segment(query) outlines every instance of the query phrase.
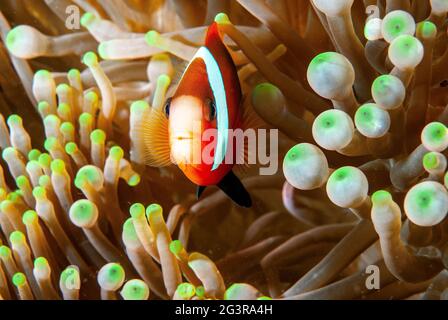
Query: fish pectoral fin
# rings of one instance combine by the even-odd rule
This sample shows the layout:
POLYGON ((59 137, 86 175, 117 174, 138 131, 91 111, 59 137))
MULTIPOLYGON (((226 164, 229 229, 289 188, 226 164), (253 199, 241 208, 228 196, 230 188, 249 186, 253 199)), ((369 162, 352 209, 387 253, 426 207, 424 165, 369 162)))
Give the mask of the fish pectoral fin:
POLYGON ((267 125, 263 120, 256 112, 250 102, 250 98, 249 97, 245 97, 242 101, 241 108, 242 106, 242 114, 241 127, 243 131, 247 129, 255 129, 255 130, 268 127, 267 126, 267 125))
MULTIPOLYGON (((254 130, 257 135, 258 129, 267 128, 266 124, 256 113, 250 103, 246 102, 250 100, 246 98, 242 104, 242 113, 241 128, 244 132, 247 130, 254 130)), ((256 148, 249 148, 249 144, 254 144, 246 141, 243 144, 243 150, 236 153, 236 162, 234 167, 234 171, 238 174, 242 175, 246 175, 249 169, 254 162, 257 158, 257 152, 256 148)))
POLYGON ((252 201, 250 195, 244 186, 236 175, 231 171, 216 185, 223 191, 223 192, 237 204, 240 206, 248 208, 252 206, 252 201))
POLYGON ((201 196, 203 192, 206 188, 206 186, 202 186, 198 185, 196 191, 196 197, 198 201, 201 196))
POLYGON ((164 113, 158 110, 153 109, 146 119, 142 123, 141 128, 137 128, 140 132, 139 137, 140 141, 133 142, 144 146, 144 156, 146 165, 156 167, 164 167, 172 164, 171 157, 171 153, 169 141, 168 125, 168 121, 164 113))

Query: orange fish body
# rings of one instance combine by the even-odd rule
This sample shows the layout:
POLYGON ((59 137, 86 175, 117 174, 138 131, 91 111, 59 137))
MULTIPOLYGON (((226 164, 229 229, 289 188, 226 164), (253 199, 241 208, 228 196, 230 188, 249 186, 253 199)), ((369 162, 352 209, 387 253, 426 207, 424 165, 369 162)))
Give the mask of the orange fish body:
POLYGON ((168 165, 169 161, 176 163, 186 176, 190 180, 197 185, 197 197, 201 195, 206 186, 216 185, 238 204, 245 207, 251 207, 250 196, 238 178, 231 172, 237 156, 231 130, 240 128, 242 121, 242 109, 241 105, 242 95, 236 67, 220 36, 216 21, 208 29, 204 46, 200 47, 183 74, 174 95, 168 99, 163 111, 152 110, 145 128, 149 131, 144 134, 149 158, 148 165, 168 165))
MULTIPOLYGON (((221 39, 216 22, 209 27, 206 38, 205 45, 218 64, 223 79, 229 124, 228 129, 240 128, 241 114, 241 99, 242 95, 236 68, 231 57, 221 39)), ((172 99, 172 104, 174 104, 176 98, 187 95, 196 97, 199 101, 204 101, 214 96, 213 91, 210 85, 206 64, 202 58, 195 58, 189 65, 184 74, 172 99)), ((218 184, 227 173, 232 170, 234 161, 223 161, 216 169, 212 170, 213 164, 202 161, 199 164, 179 163, 179 167, 191 181, 200 186, 206 186, 218 184)), ((201 122, 201 134, 206 130, 213 129, 217 130, 217 118, 209 122, 204 116, 201 122)), ((216 142, 202 141, 201 150, 204 150, 210 143, 214 146, 211 155, 215 156, 216 142)), ((203 113, 207 113, 207 105, 203 105, 203 113)), ((226 150, 229 152, 234 150, 226 150)))

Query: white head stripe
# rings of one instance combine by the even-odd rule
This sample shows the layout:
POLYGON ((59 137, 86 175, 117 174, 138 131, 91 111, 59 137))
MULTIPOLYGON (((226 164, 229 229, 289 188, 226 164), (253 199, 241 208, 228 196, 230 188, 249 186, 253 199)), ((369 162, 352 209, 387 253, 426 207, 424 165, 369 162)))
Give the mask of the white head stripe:
POLYGON ((226 94, 221 71, 217 62, 207 47, 200 47, 191 61, 194 61, 195 58, 201 58, 205 63, 209 81, 213 94, 217 110, 217 128, 218 134, 212 171, 218 168, 218 167, 222 162, 227 152, 228 140, 228 128, 229 124, 226 94))

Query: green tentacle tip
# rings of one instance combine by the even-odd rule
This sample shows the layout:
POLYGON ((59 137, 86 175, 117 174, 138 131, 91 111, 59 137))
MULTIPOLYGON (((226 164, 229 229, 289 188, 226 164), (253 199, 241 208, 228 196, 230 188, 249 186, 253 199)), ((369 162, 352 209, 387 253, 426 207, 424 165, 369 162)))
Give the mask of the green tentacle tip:
POLYGON ((56 159, 51 162, 51 168, 52 172, 59 173, 63 173, 65 170, 65 164, 63 160, 60 159, 56 159))
POLYGON ((82 126, 86 126, 91 124, 93 122, 93 118, 91 114, 86 112, 85 112, 81 114, 79 118, 79 121, 82 126))
POLYGON ((270 83, 266 82, 265 83, 261 83, 255 86, 255 87, 253 90, 253 96, 257 96, 267 94, 265 93, 271 94, 277 93, 279 89, 274 85, 270 83))
POLYGON ((33 171, 40 171, 41 169, 39 162, 35 160, 30 160, 26 165, 26 170, 33 171))
POLYGON ((149 289, 145 282, 141 280, 135 279, 131 280, 130 280, 124 285, 122 291, 121 289, 121 294, 124 300, 147 300, 149 296, 149 289))
POLYGON ((44 125, 48 126, 49 125, 53 126, 58 125, 60 125, 61 121, 58 116, 54 115, 55 114, 50 114, 44 118, 44 125))
POLYGON ((22 118, 19 116, 15 114, 8 116, 7 122, 10 127, 13 126, 18 125, 22 125, 22 118))
POLYGON ((135 203, 130 207, 129 211, 132 218, 140 218, 140 217, 145 215, 145 207, 140 203, 135 203))
POLYGON ((285 162, 292 165, 295 162, 297 162, 303 159, 305 159, 310 155, 311 151, 309 147, 305 144, 298 144, 291 148, 287 153, 285 157, 285 162))
POLYGON ((45 140, 44 144, 44 148, 49 152, 50 152, 59 145, 59 142, 57 138, 53 137, 49 137, 45 140))
POLYGON ((69 104, 65 103, 62 103, 58 105, 57 110, 61 117, 70 115, 71 109, 71 108, 69 104))
POLYGON ((97 65, 98 63, 98 58, 96 54, 94 52, 90 51, 91 52, 88 52, 84 55, 82 60, 84 64, 88 66, 89 67, 93 67, 97 65))
POLYGON ((438 154, 434 152, 429 152, 425 154, 423 158, 423 165, 425 169, 430 170, 437 168, 439 164, 439 161, 438 154))
POLYGON ((195 287, 191 284, 186 282, 178 285, 176 292, 182 299, 188 300, 195 296, 196 292, 195 287))
POLYGON ((409 22, 406 18, 406 16, 398 15, 392 18, 388 18, 383 21, 384 27, 387 32, 391 36, 389 37, 394 38, 402 34, 404 29, 405 31, 409 24, 409 22))
POLYGON ((61 124, 60 128, 61 132, 69 134, 74 133, 75 129, 74 125, 70 122, 65 122, 61 124))
POLYGON ((12 193, 11 192, 8 196, 8 199, 3 201, 0 203, 0 207, 1 211, 6 212, 10 210, 14 205, 12 200, 9 199, 9 198, 12 193))
POLYGON ((240 290, 242 285, 238 283, 235 283, 228 287, 224 294, 224 300, 234 300, 236 295, 238 295, 238 291, 240 290))
POLYGON ((46 175, 43 175, 39 177, 39 186, 44 187, 49 186, 51 184, 51 180, 50 176, 46 175))
POLYGON ((66 144, 65 149, 66 153, 70 155, 73 155, 78 149, 78 148, 75 142, 70 142, 66 144))
POLYGON ((23 214, 22 218, 22 222, 26 225, 30 225, 34 223, 38 220, 38 216, 36 212, 37 211, 32 210, 28 210, 23 214))
POLYGON ((74 78, 79 79, 81 75, 79 70, 72 68, 74 69, 70 69, 68 73, 68 77, 74 79, 74 78))
POLYGON ((79 272, 78 271, 76 268, 72 267, 68 266, 70 267, 68 267, 64 270, 61 273, 61 277, 67 278, 65 277, 71 276, 79 272))
POLYGON ((68 84, 62 83, 63 84, 59 84, 56 88, 56 92, 59 94, 65 94, 71 90, 71 88, 68 84))
POLYGON ((90 101, 98 101, 99 98, 95 91, 89 91, 85 96, 86 99, 90 101))
POLYGON ((358 109, 355 114, 355 123, 359 124, 360 125, 370 126, 375 125, 374 121, 376 116, 375 111, 375 104, 365 104, 358 108, 358 109))
POLYGON ((79 288, 79 271, 74 267, 70 266, 61 272, 60 279, 62 284, 63 283, 65 287, 69 287, 73 289, 76 288, 80 289, 79 288))
POLYGON ((164 74, 162 74, 158 77, 157 81, 157 85, 160 86, 165 87, 169 85, 171 81, 171 79, 168 75, 164 74))
POLYGON ((333 52, 322 52, 314 57, 310 62, 308 70, 311 72, 316 72, 320 70, 319 68, 327 68, 329 63, 330 63, 338 58, 338 57, 337 53, 333 52))
POLYGON ((174 240, 173 242, 172 240, 169 246, 170 251, 175 255, 177 255, 184 249, 183 245, 180 240, 174 240))
POLYGON ((202 286, 198 286, 195 288, 196 296, 200 298, 204 298, 205 296, 205 288, 202 286))
POLYGON ((96 18, 96 16, 91 12, 86 12, 86 13, 82 15, 80 22, 81 26, 85 27, 86 29, 96 18))
POLYGON ((149 104, 145 101, 139 100, 141 101, 136 101, 131 104, 131 113, 138 113, 143 112, 147 110, 149 110, 149 104))
POLYGON ((51 73, 47 70, 41 69, 42 70, 38 70, 34 75, 34 77, 37 77, 41 79, 48 78, 46 79, 51 79, 52 77, 51 73))
POLYGON ((98 213, 96 206, 90 201, 85 199, 81 199, 73 203, 70 209, 69 213, 71 220, 75 222, 77 226, 87 226, 91 224, 92 220, 96 220, 98 213))
POLYGON ((40 101, 38 104, 38 110, 41 114, 42 113, 49 111, 50 106, 48 102, 44 101, 40 101))
POLYGON ((437 141, 441 140, 445 138, 447 133, 447 130, 444 124, 439 122, 433 122, 427 126, 427 130, 428 134, 426 137, 430 140, 437 141))
POLYGON ((90 183, 95 189, 100 188, 103 184, 104 180, 102 172, 98 167, 91 165, 86 165, 78 170, 75 180, 75 186, 80 189, 82 189, 83 184, 86 182, 90 183))
POLYGON ((104 275, 106 276, 106 281, 112 284, 118 284, 122 283, 125 279, 125 271, 121 265, 117 263, 110 263, 104 267, 106 269, 103 271, 106 271, 104 275))
POLYGON ((15 273, 12 278, 12 281, 15 286, 18 287, 25 285, 27 280, 25 274, 18 272, 19 273, 15 273))
POLYGON ((333 172, 333 173, 330 177, 331 180, 340 181, 346 180, 346 179, 350 177, 350 173, 352 172, 352 168, 347 166, 345 167, 343 167, 339 168, 333 172))
POLYGON ((218 13, 215 17, 214 21, 218 23, 219 24, 229 24, 231 23, 229 18, 227 14, 223 13, 218 13))
POLYGON ((37 149, 32 149, 28 154, 27 156, 29 161, 38 161, 40 154, 41 156, 41 151, 37 149))
POLYGON ((13 192, 8 193, 7 201, 9 201, 9 205, 13 205, 13 203, 17 203, 19 201, 23 198, 23 194, 22 194, 21 190, 17 190, 13 192))
POLYGON ((15 148, 11 147, 8 147, 4 149, 2 153, 2 157, 6 162, 7 158, 8 158, 16 154, 16 152, 15 148))
POLYGON ((106 135, 104 131, 100 129, 97 129, 93 131, 90 136, 92 142, 96 144, 104 144, 106 140, 106 135))
POLYGON ((25 188, 28 184, 29 187, 29 181, 27 177, 23 175, 22 175, 16 178, 16 184, 19 189, 25 188))
POLYGON ((329 129, 330 128, 334 127, 337 123, 337 115, 334 114, 330 112, 329 113, 325 113, 320 115, 318 119, 318 123, 320 127, 329 129))
POLYGON ((146 215, 148 218, 153 215, 160 214, 162 214, 163 211, 162 207, 158 204, 150 204, 146 209, 146 215))
POLYGON ((110 149, 109 154, 115 161, 118 161, 122 159, 124 155, 124 152, 122 148, 118 146, 115 146, 110 149))
POLYGON ((136 233, 132 217, 126 220, 123 225, 123 231, 126 238, 132 241, 139 241, 137 233, 136 233))
POLYGON ((22 38, 24 34, 21 29, 20 26, 14 28, 9 31, 6 37, 6 45, 9 51, 14 52, 15 47, 21 39, 19 38, 22 38))
POLYGON ((97 50, 99 55, 101 59, 107 60, 108 58, 108 52, 107 47, 108 49, 108 44, 107 42, 103 42, 99 44, 97 50))
POLYGON ((412 194, 415 198, 415 202, 418 206, 419 208, 424 209, 430 207, 431 203, 435 198, 434 195, 436 194, 430 189, 424 189, 416 191, 412 194))
POLYGON ((1 246, 0 247, 0 257, 3 258, 7 258, 11 256, 11 249, 8 247, 4 245, 3 245, 1 246))
POLYGON ((412 36, 408 35, 402 35, 398 37, 392 42, 392 43, 390 47, 391 49, 396 50, 397 54, 405 58, 416 55, 418 51, 418 47, 420 43, 419 40, 412 36))
POLYGON ((262 296, 258 298, 256 299, 258 300, 272 300, 272 298, 267 296, 262 296))
POLYGON ((37 257, 34 261, 34 268, 39 269, 44 269, 48 267, 50 265, 45 257, 37 257))
POLYGON ((437 28, 435 24, 430 21, 423 21, 417 24, 417 34, 423 37, 424 38, 432 38, 436 36, 437 32, 437 28))
POLYGON ((373 203, 374 204, 378 205, 386 203, 390 201, 392 201, 392 197, 390 193, 388 191, 382 190, 378 190, 372 194, 371 199, 373 203))
POLYGON ((52 160, 51 156, 47 153, 43 153, 39 156, 38 160, 39 164, 44 167, 49 167, 52 161, 52 160))
POLYGON ((141 179, 140 175, 136 173, 134 174, 129 178, 128 182, 127 182, 129 186, 134 187, 138 185, 140 183, 141 179))
POLYGON ((44 199, 46 196, 46 191, 44 187, 38 186, 33 189, 33 196, 37 199, 44 199))
POLYGON ((153 30, 147 32, 145 36, 145 41, 146 41, 148 45, 155 46, 157 43, 160 36, 160 35, 157 31, 153 30))
POLYGON ((11 243, 15 244, 19 244, 25 242, 25 235, 20 231, 15 231, 11 233, 9 238, 11 243))

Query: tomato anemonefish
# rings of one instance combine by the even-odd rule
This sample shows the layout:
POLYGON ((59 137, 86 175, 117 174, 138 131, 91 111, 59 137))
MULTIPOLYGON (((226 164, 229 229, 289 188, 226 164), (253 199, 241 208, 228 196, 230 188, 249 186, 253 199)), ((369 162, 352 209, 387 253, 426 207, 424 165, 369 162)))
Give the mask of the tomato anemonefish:
POLYGON ((190 181, 197 185, 197 197, 199 198, 206 186, 216 185, 222 190, 237 204, 244 207, 250 207, 252 203, 250 195, 241 182, 232 171, 237 153, 229 130, 243 128, 242 94, 236 68, 230 55, 220 36, 217 23, 215 21, 208 29, 205 41, 205 46, 200 47, 188 65, 181 78, 174 95, 168 99, 163 110, 151 110, 148 121, 144 121, 145 125, 143 137, 147 156, 147 164, 154 166, 164 166, 176 163, 190 181), (208 161, 204 155, 208 149, 210 157, 208 161), (213 131, 208 139, 203 137, 213 131))

